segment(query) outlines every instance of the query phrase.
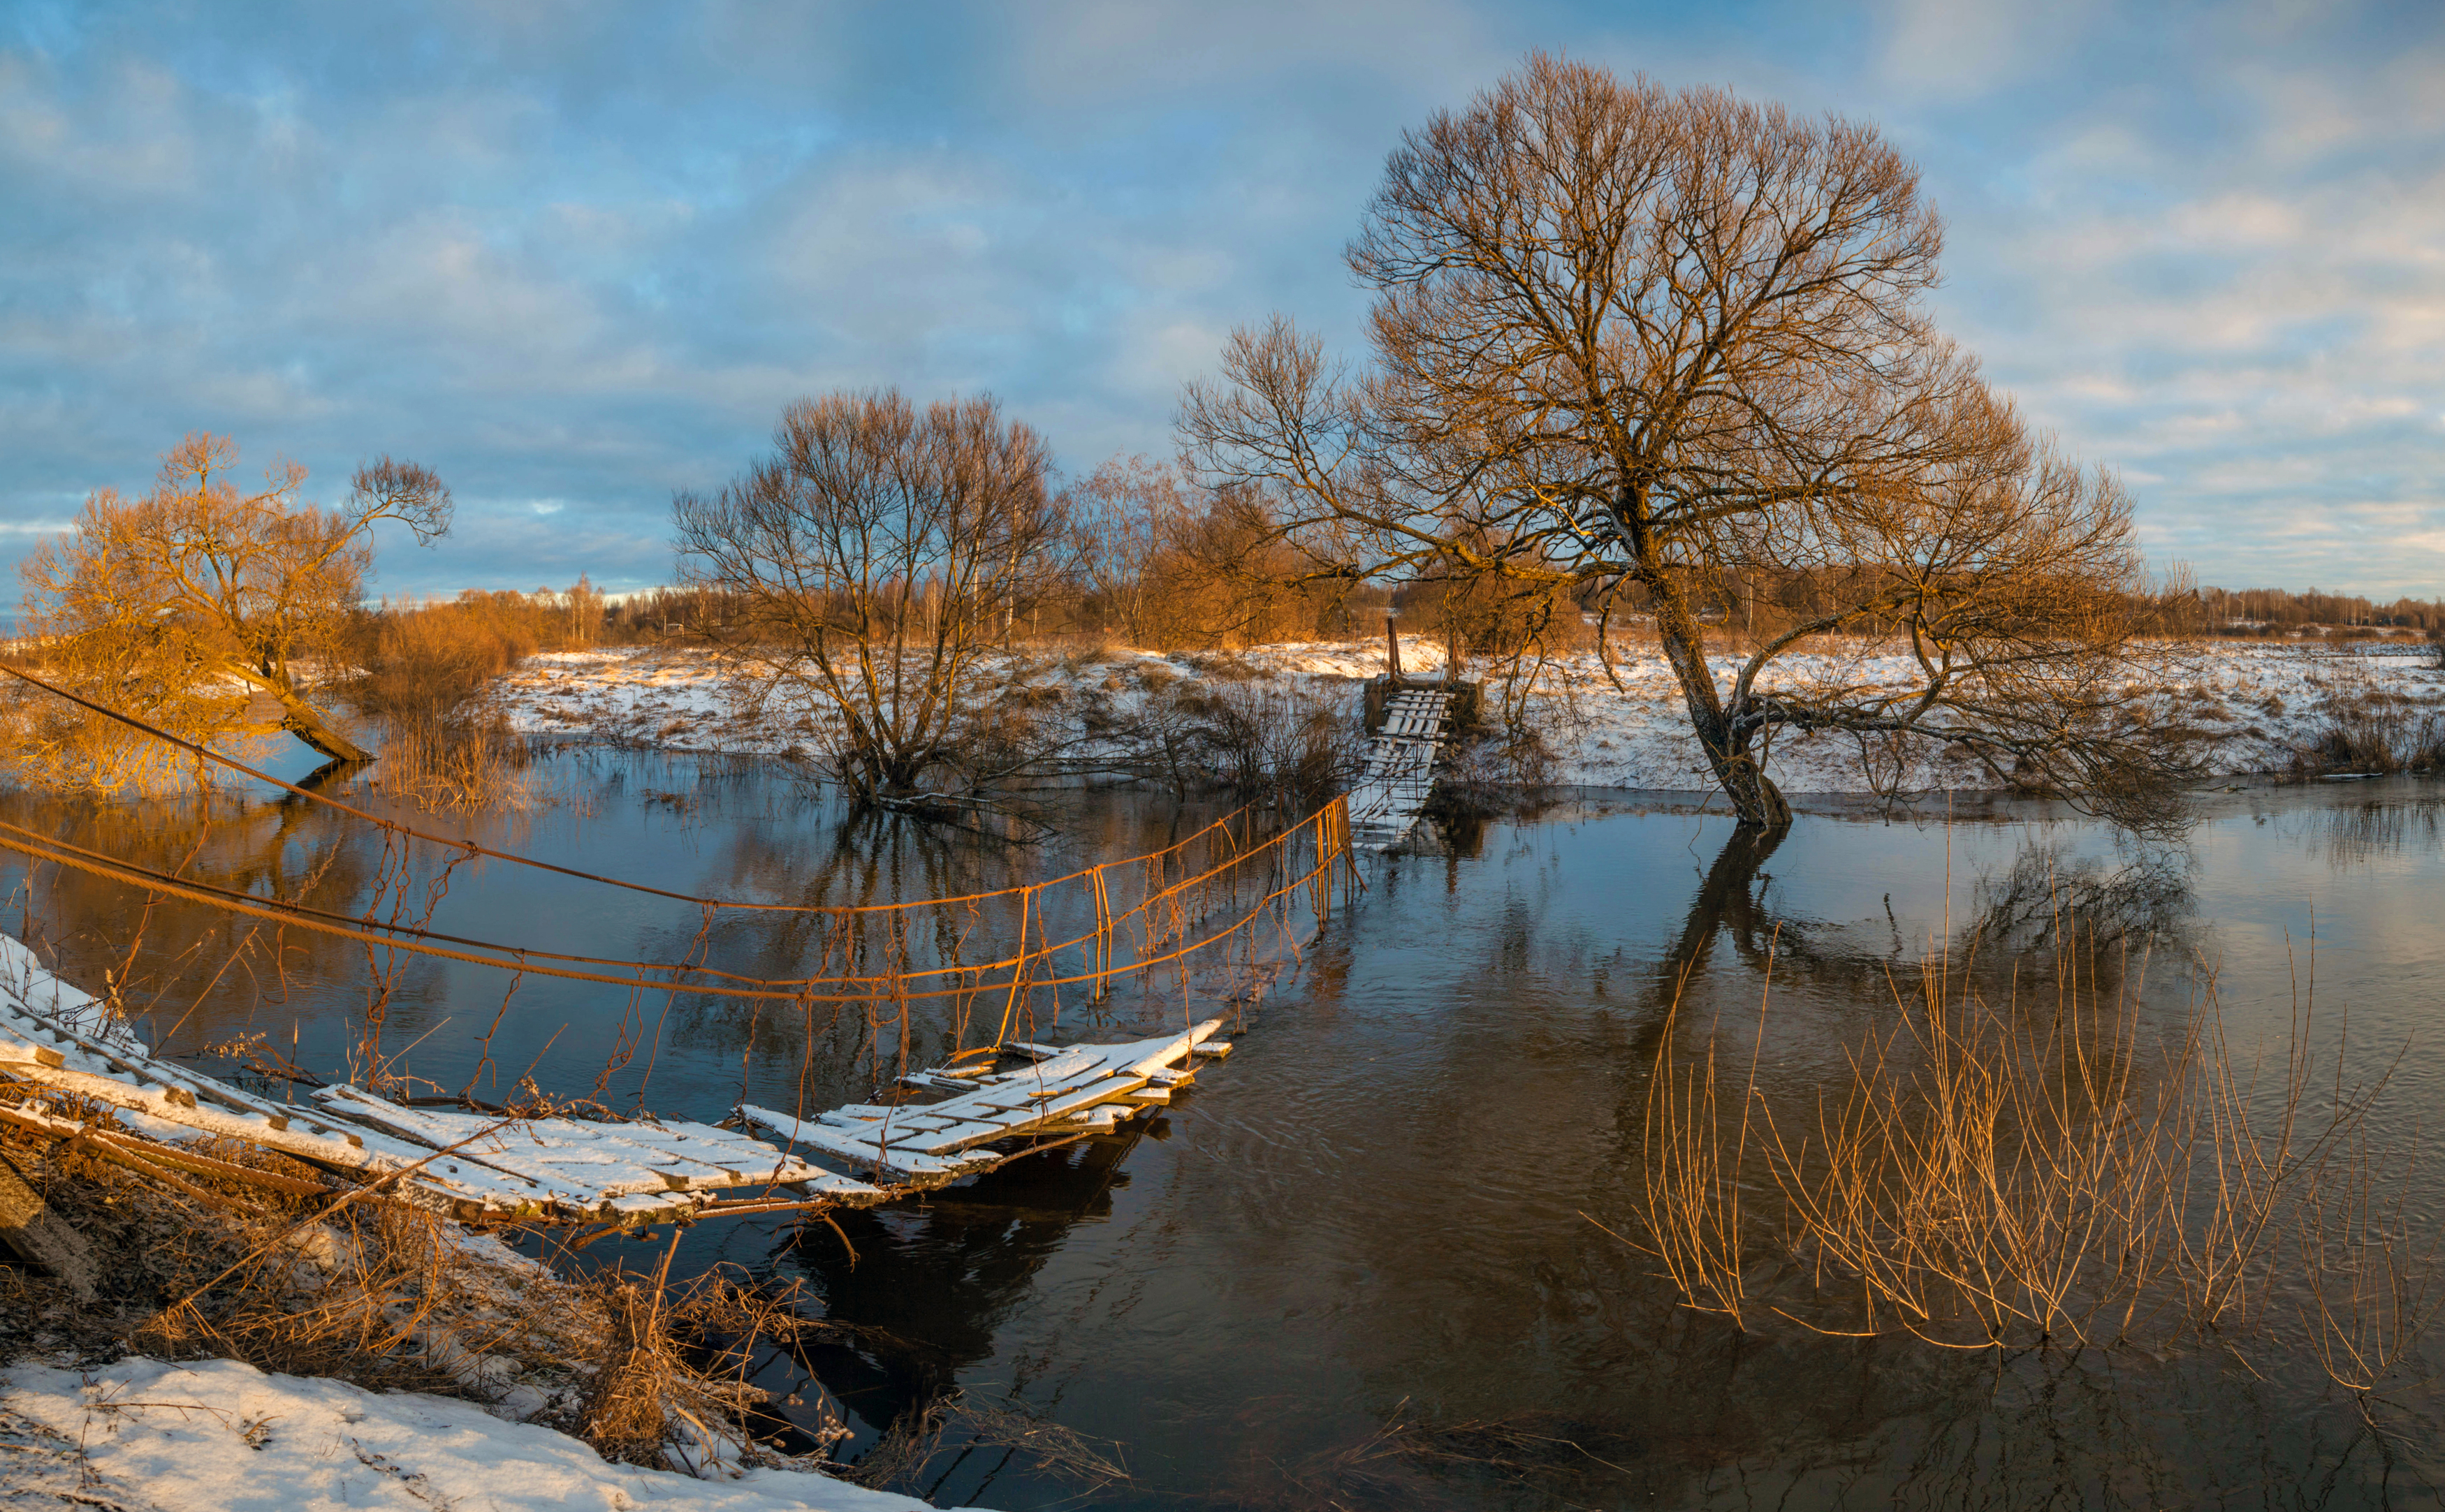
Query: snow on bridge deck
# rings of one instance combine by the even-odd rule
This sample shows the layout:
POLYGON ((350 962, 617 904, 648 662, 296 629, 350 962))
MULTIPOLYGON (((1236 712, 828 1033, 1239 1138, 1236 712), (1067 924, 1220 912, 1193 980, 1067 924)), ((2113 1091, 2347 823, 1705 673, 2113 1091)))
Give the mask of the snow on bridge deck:
POLYGON ((1434 764, 1447 737, 1453 693, 1448 690, 1406 687, 1390 692, 1385 702, 1385 720, 1370 743, 1359 777, 1348 798, 1352 840, 1355 849, 1382 851, 1400 842, 1414 826, 1432 790, 1434 764))
POLYGON ((1191 1055, 1227 1054, 1229 1045, 1211 1042, 1222 1020, 1210 1018, 1182 1034, 1124 1044, 1083 1044, 1061 1049, 1020 1043, 1004 1047, 1007 1053, 1036 1060, 1016 1071, 997 1072, 993 1062, 914 1073, 904 1082, 954 1094, 943 1101, 914 1105, 850 1105, 805 1121, 762 1108, 741 1106, 740 1118, 795 1146, 818 1150, 887 1180, 907 1183, 949 1180, 1005 1159, 983 1147, 1017 1136, 1066 1137, 1104 1131, 1169 1101, 1172 1091, 1192 1082, 1191 1055))
MULTIPOLYGON (((1051 1047, 1018 1044, 903 1079, 916 1089, 953 1093, 936 1102, 849 1106, 808 1121, 743 1106, 737 1121, 780 1136, 788 1149, 726 1128, 668 1120, 601 1121, 411 1105, 347 1085, 315 1088, 306 1105, 276 1102, 152 1055, 93 998, 56 978, 20 942, 0 935, 0 1078, 110 1107, 120 1134, 163 1148, 230 1137, 362 1180, 391 1177, 401 1197, 472 1220, 629 1223, 803 1204, 866 1205, 985 1170, 1036 1150, 1108 1130, 1160 1105, 1191 1080, 1190 1055, 1228 1053, 1212 1039, 1219 1018, 1172 1036, 1124 1044, 1051 1047), (1003 1057, 1036 1062, 1006 1073, 995 1069, 1003 1057)), ((26 1106, 0 1115, 67 1135, 85 1131, 74 1111, 26 1106)))

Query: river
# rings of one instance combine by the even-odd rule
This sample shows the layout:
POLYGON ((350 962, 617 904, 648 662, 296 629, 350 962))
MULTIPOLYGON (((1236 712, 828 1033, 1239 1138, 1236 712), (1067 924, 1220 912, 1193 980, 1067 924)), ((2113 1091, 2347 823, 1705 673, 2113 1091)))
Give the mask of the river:
MULTIPOLYGON (((1848 1049, 1891 1021, 1919 965, 1996 924, 1999 898, 2077 898, 2109 943, 2118 1011, 2177 1028, 2212 979, 2237 1063, 2284 1047, 2307 1005, 2323 1079, 2386 1082, 2366 1125, 2372 1148, 2407 1150, 2445 1109, 2429 1031, 2445 999, 2445 793, 2397 780, 2212 793, 2182 843, 2140 846, 2060 808, 2008 803, 1805 812, 1779 843, 1757 845, 1706 808, 1658 794, 1586 793, 1527 812, 1443 825, 1409 852, 1378 860, 1271 993, 1234 1022, 1239 1048, 1156 1122, 830 1227, 755 1219, 686 1231, 679 1264, 795 1281, 834 1332, 764 1363, 786 1417, 844 1416, 851 1458, 956 1389, 1004 1412, 998 1433, 957 1420, 910 1488, 946 1506, 1268 1507, 2434 1504, 2445 1477, 2436 1391, 2416 1355, 2367 1403, 2334 1389, 2315 1361, 2268 1338, 2211 1336, 2088 1349, 1948 1350, 1904 1335, 1833 1337, 1765 1314, 1746 1330, 1688 1309, 1632 1245, 1651 1079, 1660 1045, 1757 1047, 1761 1095, 1797 1108, 1841 1079, 1848 1049), (1098 1484, 1008 1442, 1013 1412, 1060 1427, 1129 1472, 1098 1484)), ((976 891, 1164 845, 1221 812, 1125 790, 1057 794, 1049 842, 1021 848, 854 816, 757 765, 590 751, 547 760, 531 810, 445 822, 489 844, 680 891, 826 904, 976 891)), ((637 1002, 615 988, 403 960, 384 1006, 382 1053, 432 1087, 493 1096, 525 1075, 548 1092, 711 1119, 737 1101, 862 1099, 893 1064, 950 1043, 941 1016, 793 1017, 693 1000, 637 1002)), ((705 923, 692 905, 487 862, 412 861, 354 820, 262 793, 229 792, 209 803, 84 806, 10 795, 9 818, 144 860, 352 910, 401 896, 437 929, 559 949, 786 975, 819 946, 799 915, 705 923)), ((368 961, 354 944, 262 937, 233 965, 231 924, 47 868, 29 891, 15 868, 7 923, 53 948, 69 980, 99 991, 104 970, 167 1049, 226 1071, 245 1039, 327 1077, 361 1065, 368 961)), ((2433 1240, 2442 1185, 2431 1161, 2387 1175, 2408 1226, 2433 1240)), ((1126 1028, 1163 1010, 1121 1002, 1064 1019, 1064 1032, 1126 1028)), ((600 1245, 635 1264, 660 1244, 600 1245)))

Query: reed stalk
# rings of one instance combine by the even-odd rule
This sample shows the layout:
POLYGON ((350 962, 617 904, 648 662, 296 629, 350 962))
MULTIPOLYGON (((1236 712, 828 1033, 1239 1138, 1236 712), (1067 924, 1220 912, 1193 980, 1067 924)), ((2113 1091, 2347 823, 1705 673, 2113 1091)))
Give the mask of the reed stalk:
POLYGON ((2402 1184, 2406 1160, 2373 1146, 2368 1117, 2392 1070, 2350 1079, 2338 1035, 2330 1078, 2315 1035, 2314 986, 2300 992, 2281 1055, 2245 1056, 2230 1042, 2212 976, 2202 973, 2190 1009, 2168 1026, 2140 1004, 2145 961, 2104 961, 2066 927, 2039 977, 1935 957, 1887 977, 1891 1013, 1848 1046, 1833 1082, 1810 1093, 1764 1084, 1759 1071, 1771 1011, 1764 1006, 1745 1069, 1719 1055, 1714 1032, 1689 1049, 1677 991, 1648 1088, 1641 1178, 1627 1241, 1655 1259, 1681 1303, 1755 1332, 1772 1315, 1821 1335, 1903 1335, 1950 1349, 2158 1344, 2213 1336, 2230 1344, 2277 1323, 2346 1390, 2371 1391, 2398 1366, 2435 1313, 2434 1247, 2417 1243, 2402 1184))

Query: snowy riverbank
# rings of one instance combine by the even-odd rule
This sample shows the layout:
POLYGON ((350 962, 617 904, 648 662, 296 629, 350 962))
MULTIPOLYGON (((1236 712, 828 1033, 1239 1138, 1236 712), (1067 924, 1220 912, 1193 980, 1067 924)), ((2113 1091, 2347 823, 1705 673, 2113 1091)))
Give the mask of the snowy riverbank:
MULTIPOLYGON (((2427 644, 2210 642, 2184 648, 2163 698, 2167 712, 2214 733, 2211 767, 2221 775, 2286 771, 2340 710, 2389 709, 2445 719, 2445 672, 2427 644)), ((671 749, 768 755, 812 749, 816 731, 798 713, 735 707, 722 663, 709 653, 620 648, 534 656, 504 681, 511 722, 528 734, 607 737, 671 749)), ((1383 668, 1381 642, 1274 644, 1240 652, 1159 654, 1123 649, 992 658, 988 675, 1028 689, 1040 717, 1066 725, 1073 754, 1094 755, 1090 730, 1101 717, 1127 715, 1184 681, 1293 691, 1355 714, 1361 681, 1383 668)), ((1618 688, 1593 653, 1556 661, 1542 672, 1529 700, 1531 718, 1556 756, 1551 780, 1567 785, 1699 792, 1710 786, 1669 665, 1649 647, 1617 657, 1618 688)), ((1854 743, 1840 737, 1791 737, 1777 743, 1769 769, 1788 793, 1863 793, 1874 790, 1854 743)), ((1904 686, 1914 667, 1892 648, 1866 645, 1783 657, 1763 681, 1769 686, 1838 680, 1852 686, 1904 686)), ((1907 786, 1976 788, 1986 780, 1975 770, 1926 767, 1907 786)), ((1404 641, 1404 666, 1416 673, 1440 667, 1441 647, 1422 638, 1404 641)), ((1727 686, 1742 659, 1717 656, 1716 672, 1727 686)))
POLYGON ((164 1362, 131 1358, 77 1370, 22 1364, 0 1372, 0 1501, 12 1509, 116 1507, 137 1512, 334 1512, 393 1507, 402 1512, 521 1512, 573 1508, 634 1512, 931 1512, 926 1503, 805 1472, 706 1466, 703 1478, 606 1462, 578 1440, 541 1427, 500 1420, 471 1402, 413 1393, 377 1393, 337 1381, 269 1374, 235 1361, 164 1362))

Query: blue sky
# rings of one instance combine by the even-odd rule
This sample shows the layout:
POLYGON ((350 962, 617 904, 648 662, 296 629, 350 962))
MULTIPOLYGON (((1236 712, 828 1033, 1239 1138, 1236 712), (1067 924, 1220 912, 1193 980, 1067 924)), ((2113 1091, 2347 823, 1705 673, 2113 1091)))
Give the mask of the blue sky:
POLYGON ((65 522, 92 487, 142 488, 160 452, 191 428, 234 434, 252 463, 293 457, 331 498, 359 458, 387 451, 436 466, 460 500, 455 535, 430 551, 385 540, 378 588, 392 592, 667 581, 670 493, 719 484, 758 450, 788 400, 837 386, 893 383, 920 399, 990 388, 1081 474, 1116 450, 1167 454, 1179 384, 1209 372, 1227 329, 1281 309, 1353 350, 1363 303, 1339 256, 1399 132, 1467 99, 1534 48, 1876 121, 1917 162, 1950 228, 1937 313, 2036 421, 2131 483, 2151 551, 2214 583, 2445 596, 2445 4, 1424 4, 636 5, 63 5, 0 4, 0 562, 65 522))

